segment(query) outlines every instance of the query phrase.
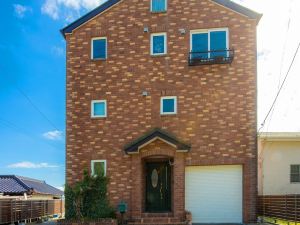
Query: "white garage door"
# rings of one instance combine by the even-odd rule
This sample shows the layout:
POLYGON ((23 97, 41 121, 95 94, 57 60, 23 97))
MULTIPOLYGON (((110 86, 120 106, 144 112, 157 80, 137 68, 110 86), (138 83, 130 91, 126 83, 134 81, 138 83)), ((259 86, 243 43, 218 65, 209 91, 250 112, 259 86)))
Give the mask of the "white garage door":
POLYGON ((185 203, 186 209, 192 213, 192 223, 242 223, 242 182, 242 165, 227 165, 225 166, 196 166, 186 167, 185 182, 185 203))

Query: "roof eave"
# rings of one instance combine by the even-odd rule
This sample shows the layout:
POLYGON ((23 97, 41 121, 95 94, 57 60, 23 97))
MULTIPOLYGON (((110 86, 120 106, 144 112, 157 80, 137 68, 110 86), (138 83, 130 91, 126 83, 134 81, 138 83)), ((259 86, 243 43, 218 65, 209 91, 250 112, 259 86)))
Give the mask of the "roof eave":
POLYGON ((258 25, 263 15, 264 14, 259 14, 257 18, 256 19, 256 25, 258 25))
POLYGON ((66 34, 71 34, 73 31, 74 30, 82 25, 88 21, 92 19, 96 16, 106 11, 116 4, 123 0, 108 0, 91 11, 87 13, 81 17, 65 27, 60 30, 60 31, 64 38, 66 37, 66 34))
POLYGON ((230 0, 210 0, 217 4, 233 11, 239 14, 243 15, 248 18, 251 19, 256 20, 256 25, 258 24, 260 20, 263 15, 264 14, 258 13, 246 7, 234 2, 230 0))
POLYGON ((300 140, 300 132, 265 132, 258 134, 258 138, 264 141, 290 141, 299 142, 300 140))
MULTIPOLYGON (((94 9, 60 30, 60 31, 65 39, 67 34, 71 34, 74 30, 93 18, 98 15, 106 11, 112 7, 113 6, 122 1, 123 0, 109 0, 94 9)), ((211 0, 215 3, 224 7, 232 10, 249 18, 250 19, 254 19, 256 20, 256 24, 258 24, 262 16, 262 14, 260 14, 254 11, 236 3, 229 0, 211 0)))
POLYGON ((62 193, 63 194, 59 194, 55 193, 57 194, 52 193, 48 193, 38 192, 34 192, 33 195, 40 195, 53 196, 58 196, 56 197, 61 196, 65 195, 62 193))

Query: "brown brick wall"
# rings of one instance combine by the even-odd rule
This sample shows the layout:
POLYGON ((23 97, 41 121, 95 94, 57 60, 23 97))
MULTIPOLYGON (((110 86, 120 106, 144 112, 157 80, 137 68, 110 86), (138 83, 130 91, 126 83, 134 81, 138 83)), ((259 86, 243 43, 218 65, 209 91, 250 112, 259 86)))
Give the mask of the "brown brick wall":
POLYGON ((74 31, 72 35, 67 35, 67 157, 66 169, 67 183, 73 183, 81 178, 83 168, 90 168, 91 159, 107 159, 107 174, 110 178, 109 193, 112 202, 115 206, 121 199, 128 201, 132 216, 141 212, 142 196, 135 191, 141 182, 142 172, 140 168, 142 155, 132 156, 124 154, 124 145, 139 137, 152 128, 159 127, 172 133, 182 140, 192 144, 190 153, 175 153, 174 149, 161 143, 156 143, 162 154, 170 154, 179 162, 174 181, 180 186, 174 197, 179 200, 174 202, 174 213, 179 215, 184 210, 184 166, 192 165, 244 164, 244 222, 254 221, 256 216, 256 162, 257 158, 256 143, 256 22, 207 0, 168 0, 168 13, 154 14, 149 12, 150 0, 124 0, 101 15, 96 17, 74 31), (190 30, 229 27, 229 47, 235 49, 235 57, 232 65, 214 65, 190 67, 187 60, 190 47, 190 30), (90 39, 98 36, 106 36, 108 40, 108 59, 104 61, 94 61, 90 59, 90 39), (150 55, 150 35, 154 32, 167 32, 168 52, 166 56, 154 57, 150 55), (160 97, 165 95, 177 96, 178 106, 178 115, 160 116, 160 97), (90 119, 90 101, 106 99, 108 118, 90 119), (149 27, 150 33, 142 32, 145 25, 149 27), (142 96, 143 89, 150 93, 146 98, 142 96), (187 29, 185 35, 180 34, 179 28, 187 29))

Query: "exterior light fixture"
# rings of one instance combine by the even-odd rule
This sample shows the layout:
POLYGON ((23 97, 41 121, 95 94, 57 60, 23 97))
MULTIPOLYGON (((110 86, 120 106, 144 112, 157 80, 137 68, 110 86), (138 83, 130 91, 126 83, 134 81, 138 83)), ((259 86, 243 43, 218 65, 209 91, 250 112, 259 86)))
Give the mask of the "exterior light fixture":
POLYGON ((180 28, 182 29, 179 29, 180 34, 183 35, 187 32, 186 31, 184 28, 180 28))
POLYGON ((149 28, 148 27, 144 27, 144 33, 148 33, 149 32, 149 28))

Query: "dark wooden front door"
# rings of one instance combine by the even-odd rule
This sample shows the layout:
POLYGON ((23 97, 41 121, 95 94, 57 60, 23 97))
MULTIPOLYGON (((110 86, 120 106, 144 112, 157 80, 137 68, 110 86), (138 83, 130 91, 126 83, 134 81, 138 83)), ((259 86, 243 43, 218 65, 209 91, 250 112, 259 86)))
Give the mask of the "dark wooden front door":
POLYGON ((171 175, 170 166, 168 162, 150 162, 146 164, 146 212, 167 212, 171 210, 171 181, 170 183, 171 175))

